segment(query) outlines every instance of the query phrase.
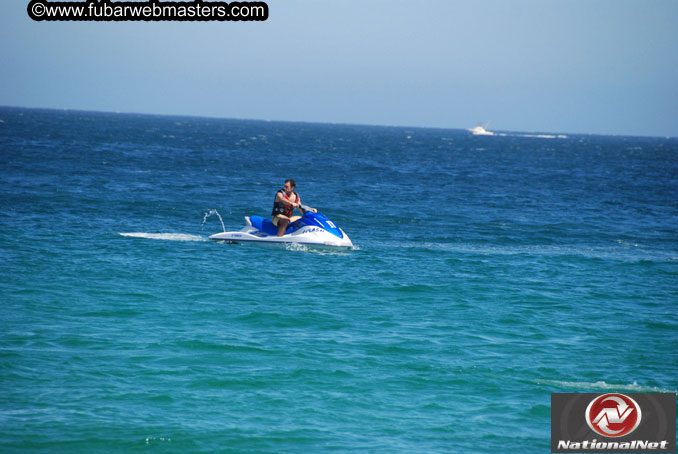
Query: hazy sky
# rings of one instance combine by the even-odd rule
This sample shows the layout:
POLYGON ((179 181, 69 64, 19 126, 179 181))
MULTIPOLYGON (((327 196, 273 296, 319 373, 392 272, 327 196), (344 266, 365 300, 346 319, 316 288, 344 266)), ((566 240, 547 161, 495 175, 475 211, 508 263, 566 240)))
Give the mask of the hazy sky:
POLYGON ((678 136, 678 0, 498 0, 494 1, 408 0, 269 0, 269 19, 264 22, 35 22, 27 16, 27 0, 0 1, 0 105, 298 121, 467 128, 482 122, 497 130, 678 136))

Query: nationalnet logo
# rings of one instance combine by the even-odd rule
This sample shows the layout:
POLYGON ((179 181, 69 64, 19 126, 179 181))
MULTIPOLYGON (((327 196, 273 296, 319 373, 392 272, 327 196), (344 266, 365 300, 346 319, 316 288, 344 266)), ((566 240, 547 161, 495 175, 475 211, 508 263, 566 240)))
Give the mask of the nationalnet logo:
POLYGON ((631 395, 616 393, 599 394, 583 393, 555 393, 551 395, 552 440, 552 453, 589 452, 614 453, 637 453, 676 452, 676 393, 635 393, 631 395))
POLYGON ((586 410, 586 421, 591 429, 600 435, 608 437, 622 437, 634 431, 640 423, 642 415, 641 409, 637 402, 627 395, 619 394, 604 394, 592 400, 589 404, 586 410))

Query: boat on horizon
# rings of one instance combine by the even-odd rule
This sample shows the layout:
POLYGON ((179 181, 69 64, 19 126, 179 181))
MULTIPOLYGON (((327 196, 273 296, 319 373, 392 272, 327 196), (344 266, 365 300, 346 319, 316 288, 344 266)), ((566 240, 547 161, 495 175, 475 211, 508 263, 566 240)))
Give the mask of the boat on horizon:
POLYGON ((495 136, 494 132, 488 131, 484 126, 480 125, 476 126, 476 127, 468 129, 468 130, 472 135, 485 136, 495 136))

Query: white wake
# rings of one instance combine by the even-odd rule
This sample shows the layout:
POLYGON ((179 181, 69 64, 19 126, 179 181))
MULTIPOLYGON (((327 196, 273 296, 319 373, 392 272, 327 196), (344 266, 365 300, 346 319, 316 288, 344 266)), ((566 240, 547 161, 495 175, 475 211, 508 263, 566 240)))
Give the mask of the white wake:
POLYGON ((121 236, 128 237, 151 239, 159 240, 180 241, 208 241, 208 239, 204 237, 196 235, 185 234, 175 233, 156 233, 134 232, 130 232, 128 233, 120 233, 121 236))

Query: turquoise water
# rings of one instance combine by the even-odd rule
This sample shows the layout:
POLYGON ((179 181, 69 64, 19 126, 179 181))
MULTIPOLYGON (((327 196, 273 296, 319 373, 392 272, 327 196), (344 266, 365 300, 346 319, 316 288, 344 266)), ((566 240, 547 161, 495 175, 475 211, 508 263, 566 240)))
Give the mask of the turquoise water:
POLYGON ((506 133, 495 137, 471 137, 466 131, 225 120, 0 108, 0 451, 5 452, 403 452, 547 452, 550 444, 550 392, 676 392, 678 384, 678 139, 506 133), (345 251, 210 242, 206 237, 223 229, 217 217, 204 215, 216 208, 229 231, 243 227, 246 214, 269 215, 274 194, 286 178, 294 178, 304 202, 319 208, 349 234, 357 248, 345 251))

